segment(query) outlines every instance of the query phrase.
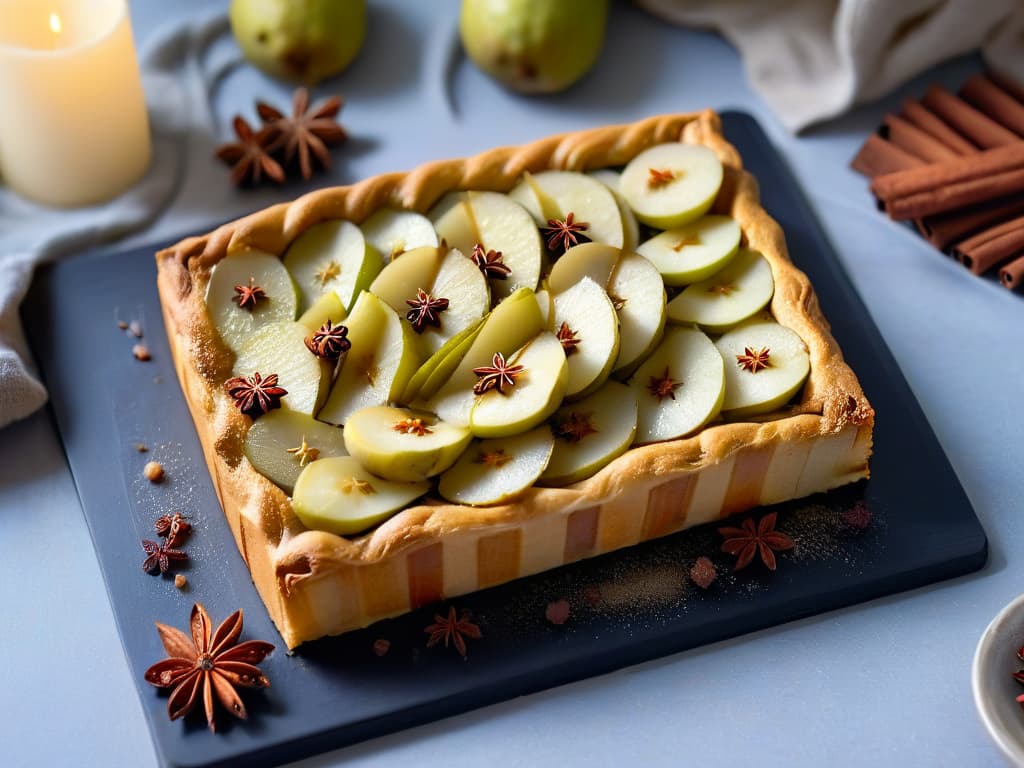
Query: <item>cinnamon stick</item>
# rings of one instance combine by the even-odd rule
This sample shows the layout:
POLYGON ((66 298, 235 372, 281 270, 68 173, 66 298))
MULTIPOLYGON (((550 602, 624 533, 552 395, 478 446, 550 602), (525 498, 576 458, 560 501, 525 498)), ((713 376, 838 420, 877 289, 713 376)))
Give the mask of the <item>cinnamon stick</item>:
POLYGON ((916 100, 908 97, 902 102, 901 109, 902 116, 910 122, 928 133, 958 154, 963 155, 972 154, 978 151, 977 147, 959 134, 942 120, 916 100))
POLYGON ((959 91, 961 95, 989 117, 1001 125, 1013 131, 1020 136, 1024 136, 1024 103, 1020 102, 984 75, 975 75, 966 82, 959 91))
POLYGON ((887 174, 874 179, 871 185, 872 192, 883 201, 931 190, 948 185, 986 177, 1005 172, 1024 169, 1024 142, 1016 142, 1010 145, 988 150, 969 156, 963 156, 941 162, 887 174))
POLYGON ((915 224, 920 234, 938 249, 943 250, 950 244, 972 235, 981 230, 1020 215, 1024 213, 1024 196, 1018 196, 1005 200, 988 202, 962 210, 945 213, 915 220, 915 224))
POLYGON ((870 178, 900 170, 922 166, 924 162, 875 134, 870 134, 858 153, 851 162, 851 168, 870 178))
POLYGON ((921 102, 958 131, 982 148, 990 148, 1007 145, 1019 141, 1019 137, 972 107, 947 89, 939 85, 931 85, 921 102))
POLYGON ((1024 250, 1024 217, 1018 217, 983 231, 957 245, 954 249, 954 256, 974 274, 982 274, 1024 250))
POLYGON ((885 116, 883 124, 878 130, 878 135, 888 140, 897 147, 916 157, 926 161, 933 162, 957 157, 958 153, 948 147, 920 128, 898 116, 890 114, 885 116))
POLYGON ((1000 283, 1011 290, 1015 290, 1021 287, 1024 282, 1024 255, 1022 255, 1002 267, 999 272, 999 277, 1000 283))
MULTIPOLYGON (((895 198, 889 201, 881 201, 885 211, 895 220, 903 220, 914 219, 965 207, 1014 194, 1024 194, 1024 167, 1019 169, 945 185, 926 191, 895 198)), ((916 169, 897 173, 912 172, 916 169)))

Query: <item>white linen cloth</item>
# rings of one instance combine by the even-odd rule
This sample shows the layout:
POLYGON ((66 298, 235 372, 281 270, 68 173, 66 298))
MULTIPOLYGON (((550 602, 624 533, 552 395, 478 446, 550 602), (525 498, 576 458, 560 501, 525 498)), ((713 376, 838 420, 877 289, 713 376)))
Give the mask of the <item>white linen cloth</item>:
POLYGON ((740 52, 749 81, 789 129, 795 131, 841 113, 856 104, 875 99, 937 63, 980 48, 988 66, 1024 82, 1024 2, 1020 0, 738 0, 634 0, 655 15, 675 23, 719 30, 740 52))

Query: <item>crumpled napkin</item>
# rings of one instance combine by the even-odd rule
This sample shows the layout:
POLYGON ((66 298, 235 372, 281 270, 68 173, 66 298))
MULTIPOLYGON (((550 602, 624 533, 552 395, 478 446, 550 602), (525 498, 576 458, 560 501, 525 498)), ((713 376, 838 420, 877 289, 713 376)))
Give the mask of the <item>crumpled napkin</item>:
POLYGON ((854 105, 881 97, 911 77, 944 60, 980 48, 988 66, 1024 82, 1024 2, 1016 0, 764 0, 634 0, 639 5, 655 15, 678 24, 706 27, 720 31, 740 52, 749 81, 790 130, 796 131, 845 111, 854 105))

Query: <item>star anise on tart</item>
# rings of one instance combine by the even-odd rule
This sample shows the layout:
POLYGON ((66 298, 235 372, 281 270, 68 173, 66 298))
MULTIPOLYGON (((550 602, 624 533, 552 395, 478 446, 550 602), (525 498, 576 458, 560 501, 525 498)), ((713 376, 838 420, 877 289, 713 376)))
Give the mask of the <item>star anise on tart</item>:
POLYGON ((189 557, 187 553, 171 546, 171 542, 157 542, 150 540, 142 540, 141 544, 144 551, 147 556, 142 565, 143 571, 152 574, 160 573, 165 574, 172 568, 174 563, 187 561, 189 557))
POLYGON ((656 189, 666 186, 677 179, 677 174, 670 169, 658 169, 651 167, 648 171, 647 187, 650 189, 656 189))
POLYGON ((216 156, 232 168, 231 173, 232 182, 239 186, 244 185, 256 186, 266 177, 280 184, 286 179, 284 169, 267 151, 268 135, 265 128, 256 132, 243 117, 236 116, 232 122, 238 140, 220 146, 216 151, 216 156))
POLYGON ((504 355, 497 351, 493 356, 491 365, 474 368, 472 372, 479 377, 473 388, 473 392, 478 395, 484 394, 492 389, 497 389, 499 393, 505 394, 505 387, 514 387, 517 379, 526 369, 521 365, 509 365, 506 361, 504 355))
POLYGON ((342 99, 336 96, 323 101, 310 111, 309 104, 309 91, 303 87, 294 92, 292 115, 287 116, 269 104, 257 102, 257 112, 265 124, 267 150, 272 153, 283 149, 284 162, 289 165, 296 161, 303 179, 308 181, 312 177, 315 162, 325 169, 330 167, 330 157, 328 146, 340 143, 347 139, 347 134, 336 118, 343 104, 342 99))
POLYGON ((719 527, 718 532, 726 539, 721 546, 721 551, 738 556, 733 570, 740 570, 750 564, 755 556, 759 554, 762 562, 771 571, 775 571, 777 564, 774 552, 792 549, 796 545, 791 537, 775 529, 777 514, 773 512, 766 515, 756 524, 752 518, 744 519, 740 527, 719 527))
POLYGON ((511 268, 504 264, 503 259, 502 252, 493 250, 485 250, 481 242, 474 245, 470 258, 477 266, 485 277, 489 277, 505 280, 512 271, 511 268))
POLYGON ((570 443, 577 443, 587 436, 599 432, 592 424, 592 414, 573 411, 566 417, 555 421, 553 427, 554 436, 570 443))
POLYGON ((547 248, 555 255, 561 255, 570 248, 578 244, 590 242, 590 238, 583 233, 590 228, 588 222, 576 222, 574 213, 569 211, 564 220, 556 219, 549 219, 546 227, 541 227, 541 233, 546 239, 547 248))
POLYGON ((305 339, 306 346, 315 356, 328 360, 337 360, 345 352, 351 348, 351 342, 347 339, 348 329, 345 325, 333 325, 329 318, 322 326, 309 337, 305 339))
POLYGON ((238 719, 247 719, 247 713, 237 688, 266 688, 270 686, 269 678, 256 666, 274 650, 273 644, 252 640, 237 644, 243 628, 243 611, 237 610, 213 631, 210 618, 203 606, 197 603, 193 606, 190 619, 191 638, 179 629, 157 622, 156 626, 168 658, 151 666, 143 675, 146 681, 161 689, 172 688, 168 703, 168 715, 172 721, 189 714, 202 700, 209 729, 215 733, 215 701, 238 719))
POLYGON ((482 464, 495 469, 499 469, 513 459, 512 455, 506 452, 504 448, 498 448, 492 451, 488 451, 480 452, 474 463, 482 464))
POLYGON ((685 234, 672 247, 672 251, 679 252, 684 248, 688 246, 698 246, 702 244, 701 239, 695 234, 685 234))
POLYGON ((744 347, 744 354, 736 355, 736 360, 739 367, 755 375, 760 370, 771 367, 770 358, 770 351, 767 347, 756 350, 751 347, 744 347))
POLYGON ((234 286, 234 291, 236 295, 235 300, 240 308, 246 309, 251 312, 257 306, 258 302, 268 298, 263 288, 255 284, 254 276, 250 276, 248 285, 239 284, 234 286))
POLYGON ((317 460, 321 454, 319 449, 308 445, 305 435, 303 435, 299 446, 286 449, 287 453, 294 455, 299 462, 299 467, 305 467, 307 464, 317 460))
POLYGON ((560 326, 556 334, 567 357, 572 354, 578 351, 577 348, 581 341, 578 336, 578 332, 571 329, 567 322, 563 321, 560 326))
POLYGON ((398 421, 391 426, 393 430, 402 434, 409 434, 419 436, 423 436, 433 432, 429 425, 424 419, 417 417, 410 417, 398 421))
POLYGON ((357 478, 348 478, 340 484, 340 490, 346 494, 357 492, 363 495, 371 495, 377 493, 376 489, 370 482, 360 480, 357 478))
POLYGON ((650 394, 658 399, 660 402, 666 398, 670 398, 675 401, 675 391, 683 385, 683 381, 676 381, 671 377, 669 367, 667 366, 661 376, 649 376, 649 381, 647 387, 650 394))
POLYGON ((441 327, 440 313, 448 309, 450 301, 446 298, 436 298, 418 287, 415 299, 407 299, 406 304, 413 308, 406 312, 406 319, 412 324, 413 330, 417 333, 422 333, 428 325, 437 328, 441 327))
POLYGON ((240 411, 254 419, 263 414, 280 407, 282 397, 288 394, 286 390, 278 385, 278 374, 269 374, 263 377, 258 371, 251 376, 236 376, 226 381, 224 386, 228 394, 232 397, 240 411))
POLYGON ((425 628, 424 632, 430 635, 427 642, 427 647, 432 647, 442 641, 447 648, 450 641, 457 651, 463 658, 467 658, 467 649, 465 638, 482 639, 482 633, 479 627, 469 619, 470 615, 468 611, 464 609, 459 615, 453 605, 446 616, 435 614, 435 622, 425 628))

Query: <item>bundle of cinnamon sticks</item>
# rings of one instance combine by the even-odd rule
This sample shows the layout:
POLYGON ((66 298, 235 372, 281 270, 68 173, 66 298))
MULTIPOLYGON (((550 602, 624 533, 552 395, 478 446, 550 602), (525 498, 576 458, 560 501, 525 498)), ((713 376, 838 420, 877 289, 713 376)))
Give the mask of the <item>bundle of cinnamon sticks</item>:
POLYGON ((869 178, 879 208, 895 220, 910 221, 933 246, 954 256, 972 272, 979 275, 997 268, 1000 283, 1010 289, 1024 288, 1024 85, 997 73, 974 76, 955 94, 939 85, 932 85, 922 99, 904 99, 900 114, 887 115, 875 134, 870 135, 850 166, 869 178))

